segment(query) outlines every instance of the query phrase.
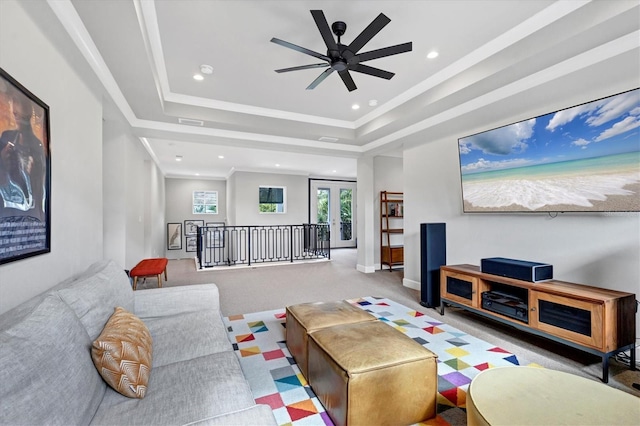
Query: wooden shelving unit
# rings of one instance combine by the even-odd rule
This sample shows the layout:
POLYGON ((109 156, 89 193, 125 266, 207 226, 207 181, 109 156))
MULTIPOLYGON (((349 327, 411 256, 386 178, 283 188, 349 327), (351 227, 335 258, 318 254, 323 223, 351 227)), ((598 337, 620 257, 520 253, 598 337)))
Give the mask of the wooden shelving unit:
POLYGON ((380 255, 381 267, 387 265, 392 272, 394 266, 398 266, 403 265, 404 261, 403 242, 403 215, 404 211, 403 202, 403 192, 381 191, 380 196, 380 255))
POLYGON ((481 272, 479 266, 465 265, 449 265, 441 267, 441 315, 445 305, 455 306, 513 326, 518 329, 550 339, 602 357, 602 380, 606 383, 608 379, 608 358, 621 351, 631 350, 631 368, 635 370, 635 294, 600 288, 581 284, 552 280, 535 283, 481 272), (505 295, 506 304, 500 302, 497 311, 492 294, 505 295))

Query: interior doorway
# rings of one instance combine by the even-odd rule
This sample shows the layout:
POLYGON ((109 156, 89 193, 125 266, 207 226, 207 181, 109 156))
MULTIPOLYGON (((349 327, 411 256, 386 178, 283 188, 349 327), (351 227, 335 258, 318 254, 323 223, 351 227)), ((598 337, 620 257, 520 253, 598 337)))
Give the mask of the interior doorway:
POLYGON ((327 223, 330 227, 330 248, 356 247, 356 186, 356 182, 348 181, 340 181, 310 180, 310 221, 313 223, 327 223))

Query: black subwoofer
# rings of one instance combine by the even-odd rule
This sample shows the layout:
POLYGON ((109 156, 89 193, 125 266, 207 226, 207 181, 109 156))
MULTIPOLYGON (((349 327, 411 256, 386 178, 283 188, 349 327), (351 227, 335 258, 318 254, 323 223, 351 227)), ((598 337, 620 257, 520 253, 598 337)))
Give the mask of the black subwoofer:
POLYGON ((420 305, 427 307, 436 307, 440 305, 440 267, 446 265, 446 228, 445 223, 422 223, 420 227, 421 265, 421 298, 420 305))

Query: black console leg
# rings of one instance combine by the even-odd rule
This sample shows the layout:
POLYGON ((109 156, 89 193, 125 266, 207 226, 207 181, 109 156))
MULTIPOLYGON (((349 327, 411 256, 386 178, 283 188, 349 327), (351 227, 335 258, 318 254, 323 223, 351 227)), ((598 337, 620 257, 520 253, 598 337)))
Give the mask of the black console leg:
POLYGON ((607 354, 603 356, 602 361, 602 382, 604 383, 608 383, 608 379, 609 373, 608 375, 609 365, 609 354, 607 354))
POLYGON ((636 364, 636 349, 635 344, 633 344, 630 350, 630 369, 635 371, 636 369, 637 371, 636 364))
POLYGON ((444 303, 445 302, 441 301, 440 306, 440 315, 444 315, 444 303))

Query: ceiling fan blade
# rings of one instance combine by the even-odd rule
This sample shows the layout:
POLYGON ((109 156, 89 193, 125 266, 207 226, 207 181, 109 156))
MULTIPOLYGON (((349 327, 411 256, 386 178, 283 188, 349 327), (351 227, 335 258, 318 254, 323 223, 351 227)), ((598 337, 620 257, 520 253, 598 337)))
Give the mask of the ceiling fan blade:
POLYGON ((326 61, 330 63, 330 58, 325 55, 319 53, 296 45, 289 42, 284 41, 274 37, 270 41, 274 43, 297 51, 326 61))
POLYGON ((357 88, 348 70, 343 70, 345 71, 339 71, 339 74, 345 85, 349 91, 350 92, 357 89, 357 88))
POLYGON ((337 44, 334 38, 325 16, 322 10, 311 10, 311 13, 315 22, 328 49, 334 51, 339 51, 337 44))
POLYGON ((391 72, 380 69, 362 64, 357 65, 357 66, 350 68, 350 71, 358 72, 385 79, 389 80, 396 74, 391 72))
POLYGON ((398 54, 408 52, 412 50, 412 42, 407 42, 409 43, 405 43, 393 46, 383 48, 361 53, 356 56, 359 62, 362 62, 379 58, 398 54))
POLYGON ((324 67, 328 67, 330 63, 321 63, 319 64, 314 64, 299 66, 275 70, 275 72, 280 73, 301 70, 319 68, 324 67))
POLYGON ((311 83, 306 89, 307 90, 311 90, 313 89, 322 82, 325 78, 331 74, 334 70, 333 68, 329 68, 326 70, 311 83))
POLYGON ((351 52, 356 53, 367 43, 381 30, 391 21, 387 16, 382 13, 380 13, 352 42, 348 47, 351 52))

